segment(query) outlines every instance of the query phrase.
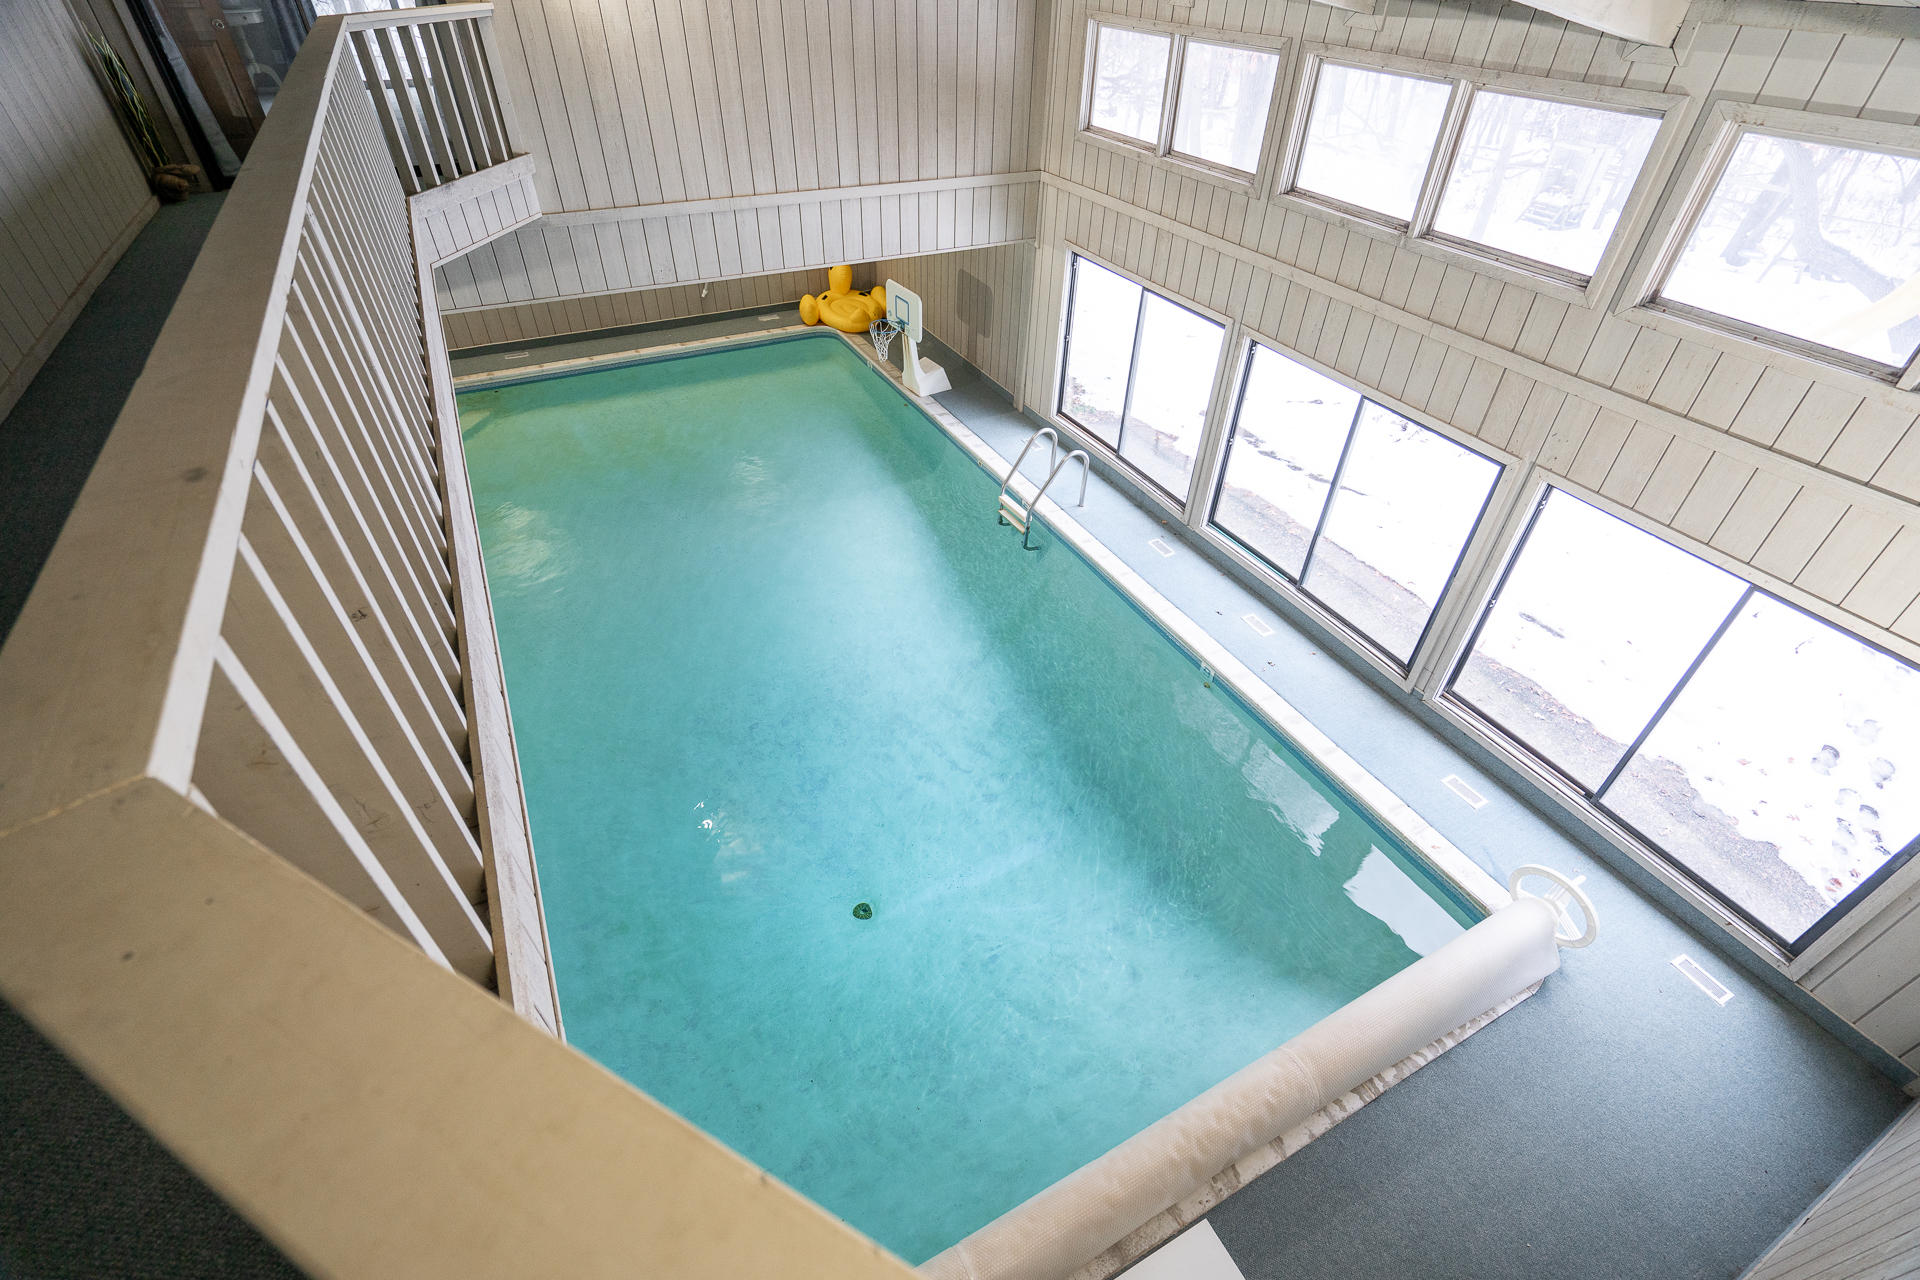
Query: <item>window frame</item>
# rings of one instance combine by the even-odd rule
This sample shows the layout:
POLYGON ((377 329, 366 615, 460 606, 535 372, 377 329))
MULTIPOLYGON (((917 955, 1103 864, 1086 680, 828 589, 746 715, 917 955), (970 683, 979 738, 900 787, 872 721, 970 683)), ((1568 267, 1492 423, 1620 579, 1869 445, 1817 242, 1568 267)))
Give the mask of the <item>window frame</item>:
POLYGON ((1048 415, 1050 423, 1066 426, 1078 443, 1106 463, 1121 470, 1141 491, 1161 503, 1185 523, 1195 503, 1196 485, 1201 476, 1211 477, 1221 429, 1218 410, 1222 402, 1222 378, 1229 375, 1227 357, 1239 327, 1221 312, 1177 295, 1067 240, 1059 338, 1055 346, 1055 384, 1048 415), (1207 420, 1198 444, 1185 494, 1174 494, 1120 452, 1140 348, 1140 331, 1148 292, 1222 327, 1221 345, 1206 403, 1207 420), (1140 287, 1144 291, 1135 319, 1136 328, 1120 427, 1112 446, 1094 430, 1068 414, 1064 407, 1068 363, 1070 358, 1074 294, 1077 283, 1073 260, 1081 258, 1140 287))
POLYGON ((1666 202, 1627 278, 1616 314, 1638 324, 1712 345, 1750 359, 1773 360, 1786 355, 1818 379, 1842 372, 1883 388, 1910 391, 1920 387, 1920 352, 1899 368, 1691 305, 1663 300, 1658 296, 1674 269, 1743 136, 1750 133, 1886 152, 1920 160, 1920 145, 1909 126, 1721 100, 1713 105, 1674 180, 1676 195, 1666 202))
POLYGON ((1303 44, 1298 73, 1289 97, 1289 116, 1273 199, 1379 238, 1391 240, 1418 254, 1473 269, 1583 307, 1595 307, 1614 295, 1654 214, 1693 117, 1693 100, 1684 95, 1579 83, 1317 44, 1303 44), (1433 230, 1433 225, 1459 150, 1474 99, 1481 91, 1659 118, 1660 125, 1591 277, 1433 230), (1410 219, 1400 220, 1299 188, 1297 182, 1321 68, 1329 64, 1450 84, 1451 97, 1410 219))
POLYGON ((1489 449, 1483 442, 1463 440, 1396 406, 1380 395, 1350 385, 1347 380, 1248 331, 1241 335, 1244 351, 1236 362, 1229 412, 1224 416, 1199 527, 1280 584, 1294 597, 1310 603, 1317 614, 1338 624, 1336 628, 1408 688, 1430 644, 1441 634, 1476 548, 1486 538, 1490 519, 1515 470, 1512 457, 1489 449), (1405 662, 1304 585, 1353 450, 1361 417, 1370 403, 1496 465, 1497 471, 1463 544, 1405 662), (1297 579, 1215 520, 1253 364, 1259 348, 1310 369, 1354 391, 1358 397, 1324 501, 1309 539, 1301 573, 1297 579))
MULTIPOLYGON (((1464 639, 1456 648, 1430 700, 1453 710, 1524 757, 1534 773, 1550 776, 1556 789, 1633 840, 1636 845, 1707 897, 1783 956, 1798 960, 1845 919, 1857 913, 1887 881, 1920 855, 1919 832, 1797 937, 1785 938, 1607 804, 1603 796, 1626 769, 1724 639, 1751 599, 1758 594, 1912 668, 1917 663, 1763 586, 1746 575, 1722 569, 1744 584, 1743 592, 1657 706, 1603 781, 1590 788, 1525 740, 1518 731, 1479 709, 1454 691, 1553 492, 1559 490, 1611 516, 1618 514, 1572 487, 1544 477, 1487 590, 1479 594, 1464 639)), ((1630 527, 1685 551, 1690 550, 1631 521, 1630 527)))
POLYGON ((1077 139, 1192 176, 1201 176, 1255 194, 1263 187, 1274 166, 1287 96, 1290 38, 1221 30, 1142 19, 1097 9, 1088 14, 1083 60, 1083 80, 1076 134, 1077 139), (1277 58, 1276 74, 1267 109, 1257 169, 1250 173, 1171 149, 1184 73, 1186 49, 1189 41, 1271 55, 1277 58), (1157 134, 1153 143, 1094 127, 1091 122, 1099 34, 1102 27, 1171 38, 1168 73, 1157 134))

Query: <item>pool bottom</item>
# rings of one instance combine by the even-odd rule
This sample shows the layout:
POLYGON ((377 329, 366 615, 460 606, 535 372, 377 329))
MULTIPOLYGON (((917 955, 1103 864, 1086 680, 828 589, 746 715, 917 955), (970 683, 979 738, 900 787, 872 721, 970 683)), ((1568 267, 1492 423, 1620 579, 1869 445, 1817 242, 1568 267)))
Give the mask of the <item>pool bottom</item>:
MULTIPOLYGON (((1298 839, 1334 801, 1306 771, 1287 784, 1266 762, 1286 755, 1157 634, 1125 650, 1185 745, 1235 755, 1230 780, 1243 799, 1252 774, 1295 791, 1240 815, 1233 794, 1212 796, 1208 811, 1268 844, 1295 805, 1294 863, 1227 867, 1175 842, 1184 821, 1140 810, 1138 797, 1063 775, 1027 780, 1000 755, 1006 739, 1043 749, 1058 722, 1084 721, 1086 709, 1061 695, 1089 677, 1030 645, 1013 667, 950 637, 1040 607, 1061 589, 1059 545, 1028 560, 1003 538, 978 565, 923 526, 921 508, 974 507, 952 451, 899 441, 906 419, 884 421, 878 467, 811 467, 814 440, 756 436, 715 463, 652 438, 648 466, 693 467, 695 493, 723 493, 722 512, 682 509, 679 530, 621 489, 618 521, 573 530, 565 511, 608 470, 590 467, 543 498, 537 491, 565 468, 593 399, 574 380, 567 424, 548 423, 530 480, 508 504, 488 508, 489 556, 570 1030, 578 1045, 904 1255, 923 1258, 1063 1172, 1092 1157, 1371 984, 1366 965, 1344 979, 1278 980, 1267 935, 1299 936, 1301 927, 1221 900, 1283 898, 1313 881, 1347 912, 1356 874, 1387 837, 1350 807, 1314 850, 1298 839), (993 1162, 992 1145, 1010 1131, 1049 1139, 1076 1111, 1114 1119, 1026 1172, 993 1162), (1037 1061, 1072 1083, 1120 1073, 1131 1097, 993 1096, 1006 1077, 1037 1061), (635 658, 643 669, 717 672, 700 695, 663 709, 617 687, 635 658), (892 565, 883 582, 817 592, 816 570, 852 545, 864 566, 892 565), (597 580, 570 570, 585 545, 618 542, 617 571, 597 580), (585 636, 588 656, 530 674, 527 654, 585 636), (1055 1034, 1090 1002, 1107 1010, 1091 1044, 1055 1034), (1171 1072, 1153 1048, 1198 1038, 1210 1056, 1171 1072), (785 465, 806 500, 797 515, 767 515, 785 465), (719 564, 661 563, 687 543, 728 545, 719 564), (574 797, 624 793, 628 808, 586 821, 574 797), (777 619, 737 610, 793 591, 806 607, 777 619), (701 724, 718 722, 729 749, 686 759, 701 724), (928 1166, 931 1152, 943 1176, 905 1189, 883 1171, 928 1166), (1035 881, 1049 850, 1093 845, 1116 855, 1081 854, 1035 881), (905 480, 914 502, 875 502, 881 472, 905 480), (1052 589, 1006 594, 1005 583, 1039 565, 1052 589), (906 592, 959 564, 963 590, 906 592), (685 809, 685 828, 658 831, 634 816, 685 809), (877 748, 859 722, 877 708, 894 719, 877 748), (933 622, 933 639, 892 629, 902 614, 933 622), (966 1200, 976 1200, 922 1230, 902 1223, 966 1200), (642 616, 633 601, 677 601, 669 619, 642 616), (980 813, 998 811, 1045 820, 981 827, 980 813), (974 1047, 997 1037, 999 1060, 973 1061, 974 1047), (787 654, 769 674, 767 635, 787 654), (613 732, 581 732, 612 709, 613 732), (661 973, 678 974, 682 993, 658 989, 661 973), (612 612, 569 613, 570 597, 612 612), (853 900, 872 902, 872 920, 852 916, 853 900), (924 714, 899 709, 933 690, 924 714), (992 969, 1034 978, 997 985, 992 969), (957 740, 939 721, 972 724, 957 740), (1130 832, 1157 832, 1148 850, 1130 832)), ((1355 920, 1390 971, 1413 957, 1391 930, 1357 910, 1355 920)), ((1075 599, 1102 619, 1091 631, 1124 627, 1108 584, 1075 599)), ((1139 693, 1094 676, 1096 710, 1139 693)), ((494 424, 475 424, 476 489, 494 424)), ((991 488, 978 498, 981 522, 991 521, 991 488)))

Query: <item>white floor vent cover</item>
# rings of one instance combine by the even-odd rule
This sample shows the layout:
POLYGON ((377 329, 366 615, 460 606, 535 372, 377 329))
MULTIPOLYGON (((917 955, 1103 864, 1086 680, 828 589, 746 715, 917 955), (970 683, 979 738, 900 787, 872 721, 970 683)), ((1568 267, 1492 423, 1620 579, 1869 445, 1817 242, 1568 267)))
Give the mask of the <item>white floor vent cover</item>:
POLYGON ((1148 545, 1163 557, 1170 557, 1174 555, 1173 549, 1160 538, 1151 539, 1148 545))
POLYGON ((1208 1221, 1203 1220, 1125 1272, 1121 1280, 1244 1280, 1244 1276, 1225 1249, 1208 1221))
POLYGON ((1477 810, 1485 806, 1488 802, 1487 798, 1481 795, 1456 775, 1448 775, 1441 780, 1443 784, 1471 807, 1477 810))
POLYGON ((1273 628, 1267 624, 1255 614, 1244 615, 1243 620, 1260 636, 1265 637, 1274 634, 1273 628))
POLYGON ((1733 992, 1725 987, 1688 956, 1680 954, 1670 962, 1717 1004, 1723 1007, 1733 998, 1733 992))

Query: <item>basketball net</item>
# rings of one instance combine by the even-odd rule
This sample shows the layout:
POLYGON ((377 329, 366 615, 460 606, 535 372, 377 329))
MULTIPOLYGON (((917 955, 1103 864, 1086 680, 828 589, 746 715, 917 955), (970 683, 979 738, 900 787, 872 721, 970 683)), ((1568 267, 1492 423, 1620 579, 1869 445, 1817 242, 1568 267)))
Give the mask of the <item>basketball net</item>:
POLYGON ((891 341, 903 328, 902 324, 887 317, 883 317, 871 322, 869 329, 870 338, 879 359, 884 363, 887 359, 891 341))

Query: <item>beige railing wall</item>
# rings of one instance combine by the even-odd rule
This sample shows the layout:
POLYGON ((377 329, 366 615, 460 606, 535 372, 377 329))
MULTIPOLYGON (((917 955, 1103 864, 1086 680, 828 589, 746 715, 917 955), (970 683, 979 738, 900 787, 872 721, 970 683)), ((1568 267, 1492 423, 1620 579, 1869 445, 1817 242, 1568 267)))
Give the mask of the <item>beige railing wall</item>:
MULTIPOLYGON (((433 120, 433 138, 506 139, 502 103, 473 94, 484 81, 484 4, 443 9, 444 21, 378 13, 322 22, 298 61, 61 539, 0 660, 0 701, 12 730, 0 743, 0 831, 9 831, 137 776, 157 780, 294 864, 436 961, 500 993, 550 1032, 559 1029, 509 732, 475 735, 476 709, 505 724, 500 684, 463 475, 451 503, 416 260, 407 153, 394 145, 391 93, 369 94, 370 48, 472 54, 454 76, 444 60, 401 85, 414 117, 433 120), (526 894, 501 894, 488 880, 494 828, 504 828, 526 894), (509 936, 539 943, 530 962, 496 964, 509 936), (485 636, 476 647, 461 601, 474 599, 485 636), (484 823, 476 792, 491 782, 492 820, 484 823), (527 918, 500 920, 503 904, 527 918)), ((508 161, 503 140, 490 151, 459 150, 461 172, 508 161)))
MULTIPOLYGON (((391 149, 349 33, 368 24, 457 21, 482 38, 487 5, 321 20, 299 57, 0 660, 0 995, 313 1277, 833 1277, 905 1280, 905 1265, 559 1041, 525 818, 431 283, 431 218, 526 179, 517 157, 408 197, 410 153, 391 149)), ((460 112, 429 74, 425 87, 446 120, 460 112)))

